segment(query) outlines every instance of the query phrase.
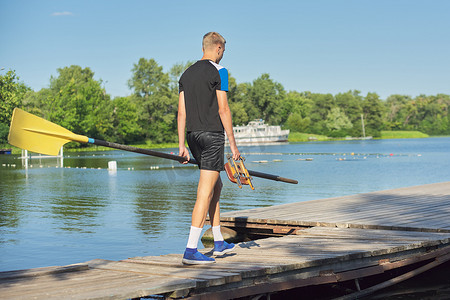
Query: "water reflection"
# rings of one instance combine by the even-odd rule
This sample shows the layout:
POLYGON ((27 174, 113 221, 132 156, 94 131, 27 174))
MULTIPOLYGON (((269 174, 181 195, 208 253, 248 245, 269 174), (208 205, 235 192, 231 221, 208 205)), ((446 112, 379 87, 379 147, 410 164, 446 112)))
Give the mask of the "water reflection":
POLYGON ((75 231, 89 233, 94 231, 93 227, 100 226, 97 220, 100 209, 105 207, 106 205, 102 200, 95 197, 85 197, 81 196, 74 198, 64 194, 62 198, 55 198, 51 200, 51 207, 50 211, 53 218, 57 220, 54 224, 56 224, 57 228, 68 231, 75 231))
POLYGON ((186 173, 180 172, 176 175, 173 172, 170 176, 178 177, 177 181, 173 180, 168 182, 163 175, 169 173, 165 170, 150 172, 142 172, 146 178, 135 185, 134 193, 136 197, 134 201, 134 210, 136 217, 135 227, 147 235, 154 235, 160 232, 167 231, 167 228, 173 220, 168 220, 180 212, 184 214, 188 213, 192 210, 196 195, 195 196, 196 188, 191 182, 187 185, 180 182, 182 178, 190 180, 186 173))
MULTIPOLYGON (((185 245, 195 199, 199 173, 196 166, 182 166, 177 162, 121 151, 66 153, 64 159, 64 168, 59 167, 57 159, 31 159, 27 170, 22 166, 21 159, 15 155, 0 156, 0 270, 7 270, 87 261, 94 258, 117 259, 133 256, 181 253, 185 245), (107 169, 108 161, 117 161, 117 173, 109 173, 107 169)), ((241 151, 245 156, 248 169, 300 180, 298 186, 255 178, 254 183, 256 189, 252 192, 247 186, 241 189, 227 180, 226 175, 222 174, 224 185, 221 200, 222 212, 260 207, 436 182, 449 181, 450 158, 449 154, 450 138, 433 138, 424 140, 345 142, 324 142, 256 147, 242 147, 241 151), (337 160, 342 154, 353 153, 379 153, 380 155, 359 156, 352 160, 337 160), (305 152, 313 161, 300 161, 305 152), (255 163, 266 159, 268 163, 255 163)))
POLYGON ((10 172, 7 172, 3 170, 0 170, 0 228, 5 227, 18 227, 21 219, 24 208, 21 200, 20 193, 20 189, 15 188, 17 182, 23 181, 23 174, 14 171, 10 172))
POLYGON ((140 230, 145 234, 155 234, 162 231, 162 228, 165 227, 165 218, 171 209, 172 203, 168 198, 168 186, 161 184, 157 186, 151 185, 137 185, 135 204, 135 208, 134 211, 136 215, 136 228, 140 230))

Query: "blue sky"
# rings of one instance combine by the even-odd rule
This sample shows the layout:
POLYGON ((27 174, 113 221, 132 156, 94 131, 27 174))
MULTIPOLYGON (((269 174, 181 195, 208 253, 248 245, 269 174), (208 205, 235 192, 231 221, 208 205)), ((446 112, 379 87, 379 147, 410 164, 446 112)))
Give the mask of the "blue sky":
POLYGON ((238 83, 251 82, 264 73, 269 73, 272 79, 282 84, 286 90, 306 91, 335 94, 353 89, 360 90, 364 96, 368 92, 377 92, 383 99, 392 94, 402 94, 414 97, 421 94, 434 95, 440 93, 450 94, 450 1, 380 0, 374 1, 362 0, 268 1, 264 0, 248 1, 197 1, 175 0, 157 1, 69 0, 65 1, 47 0, 0 0, 0 67, 3 73, 10 69, 14 69, 23 82, 36 91, 49 86, 49 77, 57 75, 57 68, 73 65, 92 68, 96 79, 102 79, 107 92, 114 97, 132 94, 127 85, 133 65, 142 57, 153 58, 168 71, 173 64, 201 58, 201 41, 203 34, 209 31, 219 31, 227 40, 227 48, 222 63, 238 83))

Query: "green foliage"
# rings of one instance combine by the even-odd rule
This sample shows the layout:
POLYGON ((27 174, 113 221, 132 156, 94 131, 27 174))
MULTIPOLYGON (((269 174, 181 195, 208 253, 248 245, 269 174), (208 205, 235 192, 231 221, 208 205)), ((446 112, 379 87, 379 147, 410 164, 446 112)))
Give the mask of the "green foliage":
POLYGON ((138 141, 141 139, 142 129, 139 125, 138 121, 139 119, 136 104, 132 101, 130 97, 116 97, 112 102, 112 117, 110 118, 114 129, 113 136, 114 140, 118 143, 124 143, 126 144, 138 141))
POLYGON ((178 82, 181 76, 185 70, 193 64, 196 62, 194 61, 189 61, 186 63, 177 63, 171 67, 170 72, 169 70, 170 82, 170 87, 173 93, 177 94, 178 92, 179 86, 178 82))
POLYGON ((58 77, 51 77, 49 87, 38 92, 28 93, 25 98, 24 105, 28 111, 35 113, 76 133, 102 139, 106 139, 113 136, 113 125, 110 120, 112 107, 110 99, 101 86, 101 82, 94 79, 94 73, 88 68, 83 69, 79 66, 71 66, 58 69, 58 77))
POLYGON ((285 97, 285 92, 283 86, 279 83, 275 82, 270 78, 269 74, 262 74, 260 77, 253 81, 253 85, 249 92, 249 99, 251 103, 256 109, 259 115, 260 116, 252 116, 252 119, 260 118, 264 119, 267 123, 272 124, 277 124, 281 122, 280 113, 280 104, 285 97))
POLYGON ((232 115, 234 125, 246 125, 249 121, 249 117, 245 109, 244 103, 240 102, 230 102, 229 104, 232 115))
POLYGON ((348 134, 346 130, 350 129, 354 126, 353 125, 350 120, 342 110, 338 107, 333 107, 329 112, 326 119, 325 124, 328 130, 332 135, 332 136, 337 137, 339 136, 342 137, 348 134))
POLYGON ((302 125, 301 127, 303 131, 309 126, 310 120, 309 116, 310 116, 313 105, 313 102, 299 93, 294 91, 290 91, 292 92, 287 93, 285 99, 281 102, 280 107, 280 116, 282 124, 288 121, 292 114, 296 114, 297 116, 293 118, 299 119, 300 118, 305 120, 309 120, 307 125, 302 125))
MULTIPOLYGON (((126 144, 146 143, 153 146, 163 143, 173 143, 177 141, 178 80, 181 75, 193 62, 177 63, 167 72, 153 59, 142 58, 132 67, 132 75, 128 82, 133 95, 111 99, 102 87, 102 80, 94 80, 94 73, 88 68, 73 66, 58 69, 58 76, 50 78, 49 87, 34 92, 20 82, 13 70, 0 77, 0 144, 6 139, 13 108, 17 106, 60 125, 76 133, 126 144)), ((334 95, 292 91, 286 92, 281 84, 273 80, 269 74, 263 74, 251 83, 237 83, 235 78, 229 75, 229 86, 228 99, 233 118, 234 125, 243 125, 254 119, 264 119, 267 123, 280 125, 291 130, 289 141, 295 141, 317 139, 322 140, 328 137, 362 136, 361 114, 363 116, 366 136, 383 137, 417 137, 419 131, 429 135, 450 135, 449 95, 440 94, 433 96, 420 95, 414 98, 404 95, 391 95, 383 102, 376 93, 369 93, 363 97, 357 89, 334 95), (416 131, 410 136, 406 131, 416 131)))
POLYGON ((22 107, 22 103, 24 96, 29 89, 25 84, 19 82, 19 78, 14 71, 10 70, 4 75, 0 75, 0 143, 6 143, 9 130, 9 125, 11 121, 12 114, 15 107, 22 107))
MULTIPOLYGON (((134 96, 132 99, 136 106, 139 117, 139 125, 142 129, 144 133, 144 137, 158 143, 167 142, 174 142, 177 136, 176 131, 177 127, 176 122, 176 117, 178 101, 178 93, 174 89, 170 90, 170 83, 169 74, 163 72, 163 68, 157 64, 154 59, 149 59, 141 58, 137 64, 135 64, 132 70, 133 75, 129 82, 129 87, 134 91, 134 96)), ((173 72, 176 76, 181 69, 177 67, 173 72)))
POLYGON ((6 143, 9 132, 9 126, 3 123, 0 123, 0 146, 2 143, 6 143))
POLYGON ((386 101, 387 113, 384 121, 385 123, 385 128, 391 130, 408 130, 412 131, 417 130, 432 135, 450 135, 450 121, 449 117, 450 95, 439 94, 435 96, 429 96, 421 95, 413 99, 409 96, 395 95, 388 97, 386 101))
POLYGON ((25 94, 29 89, 23 83, 19 82, 19 77, 15 73, 15 71, 10 70, 4 75, 0 75, 0 104, 1 102, 0 111, 0 123, 5 124, 9 124, 11 119, 12 113, 15 107, 21 107, 23 98, 25 94))
POLYGON ((368 93, 364 100, 362 102, 362 107, 365 125, 366 136, 380 137, 381 131, 383 127, 383 116, 385 113, 385 107, 383 103, 379 98, 379 96, 375 93, 368 93))
POLYGON ((140 98, 145 98, 156 94, 160 94, 168 91, 170 79, 168 74, 163 72, 163 68, 153 59, 148 60, 144 58, 140 58, 138 63, 133 65, 132 74, 132 78, 128 82, 129 87, 134 91, 134 94, 140 98))
POLYGON ((308 128, 311 122, 310 118, 308 117, 302 118, 301 114, 297 113, 293 113, 289 115, 289 116, 286 123, 288 125, 286 126, 290 131, 297 132, 305 132, 308 128))

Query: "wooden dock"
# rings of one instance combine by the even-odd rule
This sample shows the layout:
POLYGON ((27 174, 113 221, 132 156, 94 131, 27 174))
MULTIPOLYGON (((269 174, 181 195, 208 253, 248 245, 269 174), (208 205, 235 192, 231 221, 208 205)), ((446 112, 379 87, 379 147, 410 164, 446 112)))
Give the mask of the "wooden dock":
POLYGON ((355 293, 341 299, 352 299, 413 276, 450 260, 450 182, 441 183, 356 195, 288 204, 257 209, 224 213, 222 219, 228 226, 241 231, 249 230, 274 235, 268 238, 239 243, 233 253, 216 257, 216 264, 204 266, 185 266, 181 264, 181 254, 157 256, 137 257, 116 261, 98 259, 74 265, 5 272, 0 272, 0 299, 129 299, 157 295, 154 299, 172 298, 205 299, 231 299, 314 285, 354 281, 355 293), (406 266, 416 266, 404 274, 372 287, 361 287, 358 279, 400 268, 406 266))
POLYGON ((450 233, 450 182, 433 184, 340 197, 316 200, 275 206, 231 212, 222 214, 221 222, 225 226, 235 228, 243 228, 263 230, 269 227, 274 234, 285 233, 303 227, 313 227, 317 226, 324 227, 351 228, 435 232, 441 232, 450 233))

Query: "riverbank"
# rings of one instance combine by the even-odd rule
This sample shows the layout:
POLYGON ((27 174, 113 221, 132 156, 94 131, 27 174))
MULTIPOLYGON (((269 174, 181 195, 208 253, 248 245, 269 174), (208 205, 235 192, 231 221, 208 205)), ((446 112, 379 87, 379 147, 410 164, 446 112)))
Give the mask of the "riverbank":
MULTIPOLYGON (((100 151, 110 151, 115 149, 113 149, 108 147, 92 145, 90 145, 83 147, 79 148, 67 147, 65 145, 64 150, 66 152, 77 152, 100 151)), ((130 146, 146 149, 159 149, 174 148, 178 148, 178 143, 165 143, 157 144, 145 143, 147 144, 143 144, 127 145, 130 146)), ((22 149, 16 147, 9 144, 0 144, 0 148, 11 148, 11 154, 21 154, 22 149)))
MULTIPOLYGON (((290 142, 298 142, 321 141, 327 141, 346 140, 346 137, 340 138, 333 138, 322 135, 313 134, 296 132, 290 132, 288 140, 290 142)), ((403 139, 422 138, 426 138, 431 137, 424 133, 417 131, 381 131, 381 137, 378 139, 403 139)), ((146 142, 148 143, 142 144, 128 145, 145 149, 155 149, 174 148, 178 148, 178 143, 166 143, 156 144, 146 142)), ((79 148, 65 148, 65 151, 71 152, 100 151, 107 151, 111 150, 111 148, 100 146, 90 146, 79 148)), ((0 148, 12 148, 11 154, 21 154, 21 149, 15 147, 8 144, 0 144, 0 148)))
MULTIPOLYGON (((289 142, 296 142, 319 141, 327 141, 346 140, 348 137, 336 138, 328 137, 328 136, 312 134, 296 132, 291 132, 289 136, 289 142)), ((381 137, 376 139, 393 139, 414 138, 425 138, 430 136, 426 134, 418 131, 381 131, 381 137)))

